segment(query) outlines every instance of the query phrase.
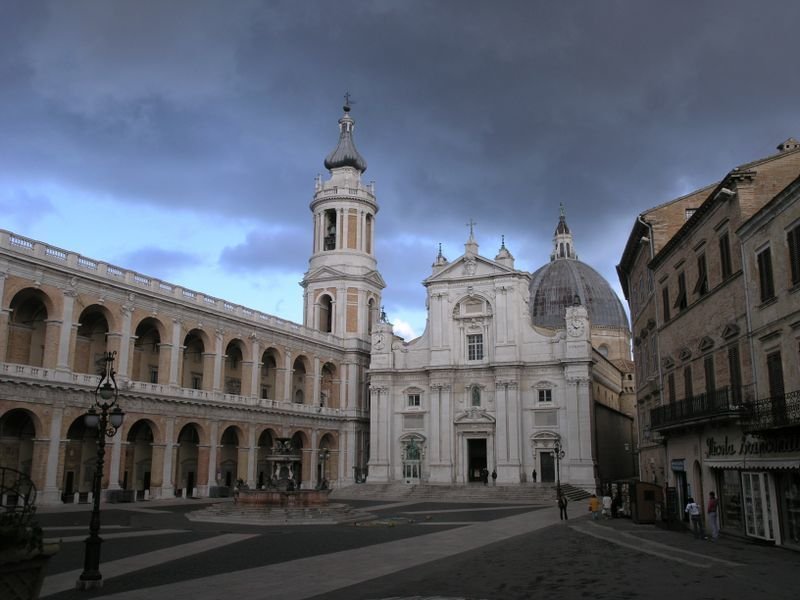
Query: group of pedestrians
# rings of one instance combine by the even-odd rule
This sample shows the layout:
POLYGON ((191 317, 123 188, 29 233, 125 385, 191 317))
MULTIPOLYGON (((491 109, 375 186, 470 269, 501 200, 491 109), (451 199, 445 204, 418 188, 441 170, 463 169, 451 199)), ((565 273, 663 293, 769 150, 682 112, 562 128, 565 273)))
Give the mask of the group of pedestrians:
MULTIPOLYGON (((589 499, 588 509, 591 514, 592 520, 599 520, 601 514, 607 518, 616 517, 617 504, 609 495, 605 495, 602 500, 593 493, 589 499)), ((712 542, 719 538, 718 501, 715 492, 710 491, 706 509, 706 516, 712 542)), ((704 535, 702 521, 702 509, 690 496, 684 512, 689 516, 694 536, 698 539, 709 539, 704 535)), ((559 488, 557 495, 557 503, 559 510, 560 520, 568 520, 567 510, 568 500, 559 488)))
MULTIPOLYGON (((701 508, 692 497, 689 497, 685 510, 685 512, 689 517, 693 533, 696 539, 708 539, 704 534, 703 530, 701 508)), ((715 492, 711 490, 706 509, 706 514, 712 541, 716 541, 719 536, 718 503, 715 492)))

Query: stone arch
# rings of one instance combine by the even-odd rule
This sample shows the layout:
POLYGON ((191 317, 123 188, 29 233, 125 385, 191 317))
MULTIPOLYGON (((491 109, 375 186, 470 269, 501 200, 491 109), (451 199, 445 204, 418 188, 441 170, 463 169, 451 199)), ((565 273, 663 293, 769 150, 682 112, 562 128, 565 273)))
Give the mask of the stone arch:
POLYGON ((493 313, 493 309, 491 300, 482 294, 477 293, 473 293, 462 296, 454 303, 453 316, 457 318, 475 318, 491 316, 493 313))
POLYGON ((245 374, 243 364, 249 354, 245 344, 240 338, 234 338, 227 344, 224 355, 223 374, 224 390, 226 394, 238 395, 242 395, 242 381, 245 374))
POLYGON ((208 335, 200 329, 195 328, 188 331, 183 340, 183 358, 181 362, 181 376, 179 380, 182 387, 201 390, 210 390, 213 385, 213 357, 210 353, 213 347, 208 335))
POLYGON ((340 408, 340 380, 337 376, 337 368, 335 364, 331 362, 327 362, 322 365, 321 371, 320 392, 319 405, 327 407, 340 408))
POLYGON ((339 458, 338 441, 335 435, 328 431, 319 438, 317 453, 316 481, 318 486, 327 487, 330 481, 338 480, 338 470, 339 458))
POLYGON ((34 366, 45 366, 45 347, 58 347, 58 334, 46 325, 48 320, 55 317, 54 306, 51 298, 41 290, 34 288, 23 288, 14 295, 9 304, 8 338, 6 352, 6 362, 34 366))
POLYGON ((110 351, 108 341, 108 335, 112 330, 113 318, 110 311, 105 307, 98 304, 92 304, 83 309, 78 318, 78 326, 74 344, 72 367, 74 372, 94 374, 102 371, 105 363, 104 358, 106 352, 110 351))
POLYGON ((290 437, 292 446, 298 453, 301 457, 300 475, 297 479, 307 483, 311 481, 311 455, 312 449, 309 436, 304 430, 296 430, 290 437))
POLYGON ((35 457, 37 453, 34 441, 38 433, 43 430, 39 417, 31 411, 21 408, 13 408, 0 416, 0 467, 12 468, 31 476, 35 457))
POLYGON ((278 375, 282 368, 283 360, 283 356, 279 349, 270 346, 262 353, 261 360, 261 372, 259 396, 265 399, 272 399, 274 400, 283 399, 283 379, 278 375))
POLYGON ((161 345, 166 338, 166 327, 155 317, 145 317, 139 321, 134 330, 135 334, 133 346, 131 376, 133 380, 155 383, 167 383, 168 375, 161 367, 162 364, 169 365, 169 357, 161 357, 162 350, 161 345))
POLYGON ((272 453, 278 438, 277 432, 272 428, 267 427, 261 431, 258 437, 256 486, 260 489, 264 488, 272 475, 273 471, 269 462, 268 458, 272 453))
POLYGON ((122 489, 132 489, 138 499, 144 500, 149 495, 153 477, 152 476, 154 464, 153 457, 154 442, 158 437, 158 430, 156 424, 149 419, 137 419, 129 428, 125 437, 124 455, 122 459, 122 489))
POLYGON ((175 467, 175 489, 176 495, 182 495, 188 497, 195 495, 195 491, 200 480, 200 460, 201 428, 196 422, 189 422, 182 426, 177 437, 177 450, 175 467))
POLYGON ((65 447, 62 480, 62 501, 68 503, 88 498, 88 494, 92 489, 97 459, 97 441, 98 429, 87 427, 84 422, 84 417, 82 413, 72 421, 67 430, 65 447))
POLYGON ((239 451, 245 439, 245 435, 241 428, 235 425, 230 425, 224 429, 220 437, 219 444, 217 472, 217 483, 224 486, 231 487, 235 485, 238 479, 246 479, 241 476, 239 466, 243 462, 239 460, 239 451))
POLYGON ((309 359, 305 356, 301 354, 296 357, 293 363, 292 374, 292 389, 291 400, 296 403, 301 404, 308 403, 311 397, 313 388, 313 374, 309 359))
POLYGON ((329 293, 323 293, 317 298, 318 312, 318 330, 325 333, 333 333, 334 313, 334 301, 332 297, 329 293))

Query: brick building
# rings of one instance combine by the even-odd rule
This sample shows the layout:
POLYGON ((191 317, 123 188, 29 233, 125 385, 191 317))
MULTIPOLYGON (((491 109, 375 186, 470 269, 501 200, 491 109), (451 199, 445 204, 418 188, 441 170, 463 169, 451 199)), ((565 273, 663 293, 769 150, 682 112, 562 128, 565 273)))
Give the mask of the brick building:
POLYGON ((733 168, 721 181, 640 214, 633 227, 617 270, 632 314, 643 478, 666 486, 669 513, 681 518, 686 498, 705 499, 712 490, 720 497, 722 529, 779 543, 797 543, 797 510, 800 469, 800 417, 794 404, 798 388, 798 340, 797 283, 790 274, 797 264, 797 178, 800 173, 800 145, 791 138, 779 146, 777 154, 733 168), (753 417, 774 411, 786 416, 767 425, 753 417))

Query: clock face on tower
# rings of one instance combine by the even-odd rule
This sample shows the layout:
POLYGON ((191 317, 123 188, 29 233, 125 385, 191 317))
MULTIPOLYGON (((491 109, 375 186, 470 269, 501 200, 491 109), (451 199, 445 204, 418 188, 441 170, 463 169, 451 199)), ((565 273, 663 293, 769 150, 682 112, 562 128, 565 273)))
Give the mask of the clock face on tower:
POLYGON ((567 328, 567 331, 570 336, 574 337, 578 337, 582 335, 584 331, 584 325, 583 321, 579 319, 574 318, 569 321, 567 328))

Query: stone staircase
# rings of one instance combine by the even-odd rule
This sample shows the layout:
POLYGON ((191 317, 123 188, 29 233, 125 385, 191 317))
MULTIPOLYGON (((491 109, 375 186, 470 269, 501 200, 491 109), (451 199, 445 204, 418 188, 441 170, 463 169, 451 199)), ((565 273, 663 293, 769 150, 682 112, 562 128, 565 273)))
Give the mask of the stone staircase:
MULTIPOLYGON (((487 486, 480 484, 454 485, 424 484, 407 484, 400 482, 391 483, 369 483, 352 485, 332 491, 330 498, 335 501, 360 500, 436 502, 490 503, 547 505, 554 505, 556 501, 556 484, 547 483, 487 486)), ((589 494, 580 489, 587 498, 589 494)))

